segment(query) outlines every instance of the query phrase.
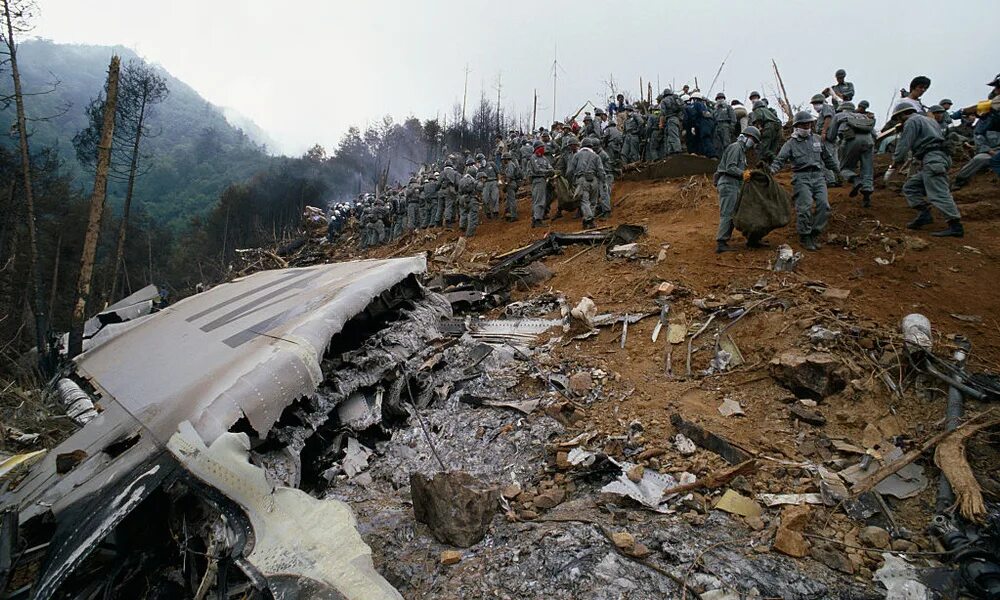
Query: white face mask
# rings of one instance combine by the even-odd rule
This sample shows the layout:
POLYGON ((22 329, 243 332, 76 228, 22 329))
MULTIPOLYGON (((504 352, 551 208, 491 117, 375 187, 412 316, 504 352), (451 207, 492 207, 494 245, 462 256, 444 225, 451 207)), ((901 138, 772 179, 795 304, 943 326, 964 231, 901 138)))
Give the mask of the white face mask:
POLYGON ((814 103, 813 106, 815 111, 818 112, 821 110, 824 105, 823 103, 814 103))
POLYGON ((751 149, 756 145, 756 141, 754 139, 750 138, 745 138, 745 144, 747 149, 751 149))
POLYGON ((811 131, 808 129, 795 128, 793 132, 793 136, 801 139, 805 139, 810 135, 811 131))

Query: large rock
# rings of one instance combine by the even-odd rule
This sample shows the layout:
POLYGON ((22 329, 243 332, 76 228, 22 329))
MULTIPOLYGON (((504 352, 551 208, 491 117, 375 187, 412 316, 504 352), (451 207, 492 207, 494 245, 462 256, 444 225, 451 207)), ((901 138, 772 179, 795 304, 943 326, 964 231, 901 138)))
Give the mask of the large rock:
POLYGON ((795 348, 783 352, 770 362, 770 373, 778 381, 797 395, 820 399, 841 391, 846 385, 845 369, 840 361, 832 354, 819 352, 805 353, 795 348))
POLYGON ((437 541, 461 547, 469 547, 477 543, 485 536, 498 506, 499 492, 496 487, 490 486, 462 471, 438 472, 431 478, 419 473, 412 473, 410 479, 411 497, 416 520, 427 524, 437 541))

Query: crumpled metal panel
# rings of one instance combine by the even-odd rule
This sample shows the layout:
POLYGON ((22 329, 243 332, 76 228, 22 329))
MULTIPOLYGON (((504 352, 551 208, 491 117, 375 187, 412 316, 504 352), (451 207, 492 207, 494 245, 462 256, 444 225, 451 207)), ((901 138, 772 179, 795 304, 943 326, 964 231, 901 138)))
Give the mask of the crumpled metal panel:
POLYGON ((211 443, 244 414, 262 438, 290 402, 315 390, 322 379, 319 363, 333 335, 352 317, 361 312, 374 298, 411 274, 422 272, 426 266, 423 256, 390 260, 358 261, 260 272, 186 299, 157 313, 140 327, 136 327, 77 359, 78 371, 99 388, 103 396, 116 399, 163 443, 176 431, 177 424, 189 419, 206 443, 211 443))
POLYGON ((119 336, 77 358, 79 373, 87 377, 101 394, 102 412, 35 465, 15 489, 1 488, 0 503, 20 508, 22 522, 49 510, 58 515, 65 507, 111 484, 158 452, 183 421, 192 421, 199 435, 209 444, 244 414, 263 437, 288 403, 315 390, 321 378, 319 362, 332 338, 345 322, 365 309, 373 299, 410 275, 426 270, 425 258, 420 257, 349 262, 257 273, 183 300, 149 317, 119 336), (67 474, 57 475, 55 468, 56 455, 83 449, 88 457, 67 474), (110 444, 139 433, 138 443, 114 458, 104 451, 110 444))

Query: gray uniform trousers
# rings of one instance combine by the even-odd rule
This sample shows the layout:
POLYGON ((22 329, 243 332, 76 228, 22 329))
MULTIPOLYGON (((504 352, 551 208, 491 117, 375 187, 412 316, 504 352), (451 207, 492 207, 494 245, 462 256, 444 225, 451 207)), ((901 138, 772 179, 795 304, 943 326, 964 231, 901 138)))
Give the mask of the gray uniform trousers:
POLYGON ((489 215, 499 215, 499 188, 496 180, 488 180, 484 183, 483 192, 483 199, 484 211, 489 215))
POLYGON ((466 237, 471 237, 475 236, 480 221, 481 203, 478 194, 470 194, 468 197, 466 211, 466 224, 465 233, 466 237))
POLYGON ((442 192, 444 196, 443 209, 443 217, 445 224, 452 224, 456 220, 457 204, 456 200, 458 196, 456 188, 448 188, 442 192))
POLYGON ((918 165, 903 185, 902 191, 909 206, 918 209, 924 209, 931 205, 938 209, 948 220, 959 219, 961 215, 951 193, 948 178, 948 170, 952 163, 951 157, 943 150, 933 150, 924 155, 923 159, 918 162, 915 158, 912 164, 918 165))
POLYGON ((975 155, 956 173, 955 180, 956 186, 961 187, 967 185, 975 175, 988 169, 992 158, 990 154, 984 152, 975 155))
POLYGON ((856 184, 859 176, 861 180, 861 190, 867 192, 873 192, 873 167, 874 145, 871 135, 859 135, 853 139, 845 140, 842 147, 841 164, 841 172, 845 179, 852 184, 856 184))
POLYGON ((611 215, 611 191, 613 183, 613 177, 609 171, 606 171, 605 179, 601 186, 599 208, 599 212, 605 215, 611 215))
POLYGON ((576 184, 574 195, 579 201, 582 220, 587 221, 594 219, 594 206, 599 202, 600 192, 600 182, 594 174, 580 176, 576 180, 576 184))
POLYGON ((439 226, 442 220, 443 212, 444 192, 440 189, 431 200, 430 221, 428 226, 439 226))
POLYGON ((543 220, 547 215, 548 208, 547 191, 547 177, 532 177, 531 195, 532 197, 532 219, 538 221, 543 220))
POLYGON ((819 170, 794 172, 792 177, 793 197, 797 215, 797 232, 801 235, 818 235, 826 229, 830 210, 826 180, 823 173, 819 170))
POLYGON ((716 150, 721 155, 722 151, 732 143, 733 139, 733 123, 724 121, 717 122, 713 137, 716 150))
POLYGON ((622 149, 622 159, 623 163, 628 164, 635 162, 639 160, 640 144, 640 140, 638 134, 626 133, 624 136, 624 141, 622 149))
POLYGON ((505 193, 507 212, 509 218, 516 219, 517 217, 517 211, 516 198, 517 186, 515 181, 508 181, 505 185, 505 193))
POLYGON ((662 157, 663 139, 663 129, 655 128, 650 131, 650 133, 646 149, 646 155, 645 160, 650 161, 654 161, 658 160, 662 157))
POLYGON ((419 226, 418 211, 419 206, 417 202, 408 202, 406 206, 406 222, 405 229, 407 232, 411 232, 419 226))
POLYGON ((676 154, 682 152, 681 139, 682 122, 679 116, 671 116, 666 119, 665 126, 665 153, 668 155, 676 154))
POLYGON ((470 194, 460 192, 458 195, 458 226, 460 230, 464 230, 466 228, 467 224, 468 209, 470 200, 470 194))
POLYGON ((733 220, 738 202, 739 194, 741 187, 741 180, 725 174, 719 176, 718 182, 716 185, 719 197, 720 217, 716 240, 720 242, 725 242, 731 239, 734 226, 733 220))

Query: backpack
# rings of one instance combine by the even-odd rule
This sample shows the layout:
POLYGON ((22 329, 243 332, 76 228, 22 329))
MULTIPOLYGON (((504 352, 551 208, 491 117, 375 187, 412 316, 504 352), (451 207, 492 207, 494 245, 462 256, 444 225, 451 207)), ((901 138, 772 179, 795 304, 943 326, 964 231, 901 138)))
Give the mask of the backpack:
POLYGON ((850 128, 859 133, 871 133, 874 127, 874 120, 862 113, 852 112, 848 112, 846 118, 846 123, 850 128))

